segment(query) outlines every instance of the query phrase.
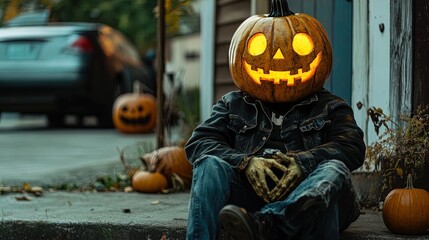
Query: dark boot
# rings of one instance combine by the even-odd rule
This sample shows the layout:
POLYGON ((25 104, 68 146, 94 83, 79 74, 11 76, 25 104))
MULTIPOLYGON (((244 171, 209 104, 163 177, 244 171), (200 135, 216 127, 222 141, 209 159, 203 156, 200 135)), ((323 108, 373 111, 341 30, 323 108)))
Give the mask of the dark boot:
POLYGON ((220 210, 219 218, 221 223, 221 227, 224 232, 227 239, 242 240, 257 240, 270 239, 268 240, 280 239, 278 233, 278 229, 275 228, 273 224, 273 219, 271 215, 258 215, 249 213, 243 208, 233 205, 228 205, 220 210))

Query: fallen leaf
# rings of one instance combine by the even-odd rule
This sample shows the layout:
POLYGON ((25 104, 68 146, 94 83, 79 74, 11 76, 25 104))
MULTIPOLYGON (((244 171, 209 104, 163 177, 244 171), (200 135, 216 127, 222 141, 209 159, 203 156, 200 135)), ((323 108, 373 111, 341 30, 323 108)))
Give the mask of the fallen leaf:
POLYGON ((33 186, 35 187, 31 187, 27 192, 29 192, 33 194, 38 197, 43 195, 43 188, 38 186, 33 186))
POLYGON ((30 188, 30 192, 43 192, 43 188, 39 186, 35 186, 30 188))
POLYGON ((31 187, 29 183, 24 183, 23 186, 23 190, 28 191, 29 191, 31 187))
POLYGON ((0 186, 0 194, 12 192, 10 191, 12 190, 11 187, 6 187, 0 186))
POLYGON ((129 193, 129 192, 133 192, 134 191, 132 187, 130 186, 128 186, 124 188, 124 192, 129 193))
POLYGON ((402 179, 403 175, 403 169, 399 168, 396 168, 396 172, 398 176, 399 175, 402 179))
POLYGON ((23 196, 18 196, 14 198, 18 201, 31 201, 32 199, 33 198, 26 196, 28 195, 21 195, 23 196))

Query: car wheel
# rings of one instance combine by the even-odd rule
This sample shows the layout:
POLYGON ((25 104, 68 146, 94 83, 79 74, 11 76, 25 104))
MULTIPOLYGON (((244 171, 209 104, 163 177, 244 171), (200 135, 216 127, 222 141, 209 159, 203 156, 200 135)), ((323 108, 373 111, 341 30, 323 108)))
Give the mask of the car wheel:
POLYGON ((48 126, 51 127, 63 127, 65 125, 64 118, 65 116, 63 114, 59 114, 56 113, 52 114, 48 114, 47 119, 48 117, 48 126))

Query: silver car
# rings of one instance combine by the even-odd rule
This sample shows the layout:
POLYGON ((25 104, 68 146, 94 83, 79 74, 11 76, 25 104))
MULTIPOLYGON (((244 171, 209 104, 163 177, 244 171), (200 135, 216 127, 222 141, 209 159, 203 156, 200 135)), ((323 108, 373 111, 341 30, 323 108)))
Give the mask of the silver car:
POLYGON ((72 114, 81 117, 88 115, 94 115, 98 117, 99 126, 112 126, 111 110, 114 99, 120 94, 132 91, 133 81, 142 81, 145 92, 156 94, 156 82, 149 69, 143 65, 140 55, 133 44, 120 32, 106 25, 91 23, 50 23, 39 26, 21 26, 0 28, 0 112, 15 112, 24 113, 47 114, 49 122, 52 126, 58 126, 63 124, 65 115, 72 114))

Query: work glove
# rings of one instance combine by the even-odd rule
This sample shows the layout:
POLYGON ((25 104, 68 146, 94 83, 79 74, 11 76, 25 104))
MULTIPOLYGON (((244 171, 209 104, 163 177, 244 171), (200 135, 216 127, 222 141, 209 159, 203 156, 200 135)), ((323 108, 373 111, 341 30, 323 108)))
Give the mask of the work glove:
POLYGON ((271 158, 261 157, 255 156, 251 157, 247 166, 245 169, 245 174, 248 180, 259 197, 260 196, 265 202, 269 203, 271 199, 272 192, 269 188, 267 182, 267 177, 271 178, 271 179, 276 185, 280 185, 280 180, 272 170, 276 168, 285 174, 289 171, 287 167, 283 166, 277 159, 271 158))
POLYGON ((274 159, 284 167, 286 168, 283 175, 276 186, 272 190, 269 195, 269 200, 272 202, 276 201, 281 200, 293 190, 301 183, 304 178, 304 174, 300 166, 293 157, 288 156, 278 150, 272 157, 274 159))

